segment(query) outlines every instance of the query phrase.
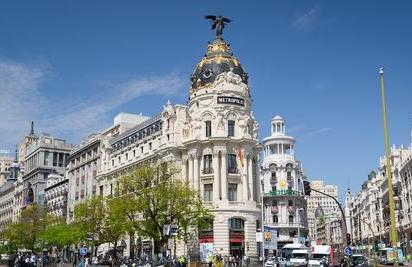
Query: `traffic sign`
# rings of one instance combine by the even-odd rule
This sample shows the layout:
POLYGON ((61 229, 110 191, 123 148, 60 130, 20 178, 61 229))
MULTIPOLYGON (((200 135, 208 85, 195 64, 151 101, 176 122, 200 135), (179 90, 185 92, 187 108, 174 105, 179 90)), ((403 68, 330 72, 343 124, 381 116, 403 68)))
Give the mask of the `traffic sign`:
POLYGON ((85 256, 87 254, 88 250, 86 247, 83 247, 79 249, 79 253, 81 256, 85 256))
POLYGON ((344 250, 344 254, 348 256, 351 256, 352 254, 352 249, 349 247, 345 247, 344 250))

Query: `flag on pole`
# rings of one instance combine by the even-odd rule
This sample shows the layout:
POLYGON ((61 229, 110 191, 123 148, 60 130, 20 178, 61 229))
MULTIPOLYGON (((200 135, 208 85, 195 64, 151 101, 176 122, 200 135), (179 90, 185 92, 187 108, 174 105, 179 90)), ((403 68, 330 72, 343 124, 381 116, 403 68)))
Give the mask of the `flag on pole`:
POLYGON ((238 156, 241 166, 244 167, 244 155, 243 155, 241 147, 239 145, 238 150, 238 156))

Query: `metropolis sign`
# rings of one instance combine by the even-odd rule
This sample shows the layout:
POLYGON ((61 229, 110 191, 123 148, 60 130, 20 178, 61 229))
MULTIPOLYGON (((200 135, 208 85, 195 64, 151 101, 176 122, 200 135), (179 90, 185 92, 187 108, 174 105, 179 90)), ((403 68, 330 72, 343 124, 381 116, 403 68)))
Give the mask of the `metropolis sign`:
POLYGON ((228 104, 233 105, 244 106, 244 99, 236 97, 222 96, 218 96, 217 99, 217 103, 220 104, 228 104))

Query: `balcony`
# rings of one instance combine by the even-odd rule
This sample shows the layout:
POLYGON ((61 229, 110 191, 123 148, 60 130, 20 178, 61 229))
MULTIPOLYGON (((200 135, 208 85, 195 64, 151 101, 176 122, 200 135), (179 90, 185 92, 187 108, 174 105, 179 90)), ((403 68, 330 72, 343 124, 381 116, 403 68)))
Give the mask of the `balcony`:
POLYGON ((304 222, 300 223, 292 222, 294 223, 284 222, 273 222, 268 224, 275 227, 284 228, 307 228, 308 226, 304 222))
POLYGON ((232 206, 232 205, 239 206, 245 205, 245 202, 241 201, 229 201, 228 204, 232 206))
POLYGON ((202 172, 204 174, 212 174, 213 172, 213 168, 204 168, 202 172))
POLYGON ((290 189, 286 189, 288 190, 273 190, 268 193, 263 194, 266 196, 303 196, 303 193, 301 192, 290 189))
POLYGON ((228 168, 228 173, 231 174, 238 174, 239 172, 240 171, 236 168, 228 168))

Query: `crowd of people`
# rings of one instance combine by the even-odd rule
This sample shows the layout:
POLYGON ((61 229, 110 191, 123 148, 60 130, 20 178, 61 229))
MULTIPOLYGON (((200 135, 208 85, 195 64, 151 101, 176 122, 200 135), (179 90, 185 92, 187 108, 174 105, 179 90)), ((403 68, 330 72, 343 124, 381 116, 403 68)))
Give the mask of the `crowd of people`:
POLYGON ((207 260, 208 266, 210 267, 214 266, 215 267, 231 267, 248 266, 250 261, 250 259, 246 256, 243 257, 243 259, 236 255, 236 256, 231 255, 225 256, 220 255, 222 254, 217 254, 213 255, 210 255, 207 260))
POLYGON ((39 254, 33 253, 26 252, 22 253, 17 253, 13 255, 9 258, 9 266, 20 267, 40 267, 45 266, 48 261, 49 261, 49 257, 45 254, 39 254))

